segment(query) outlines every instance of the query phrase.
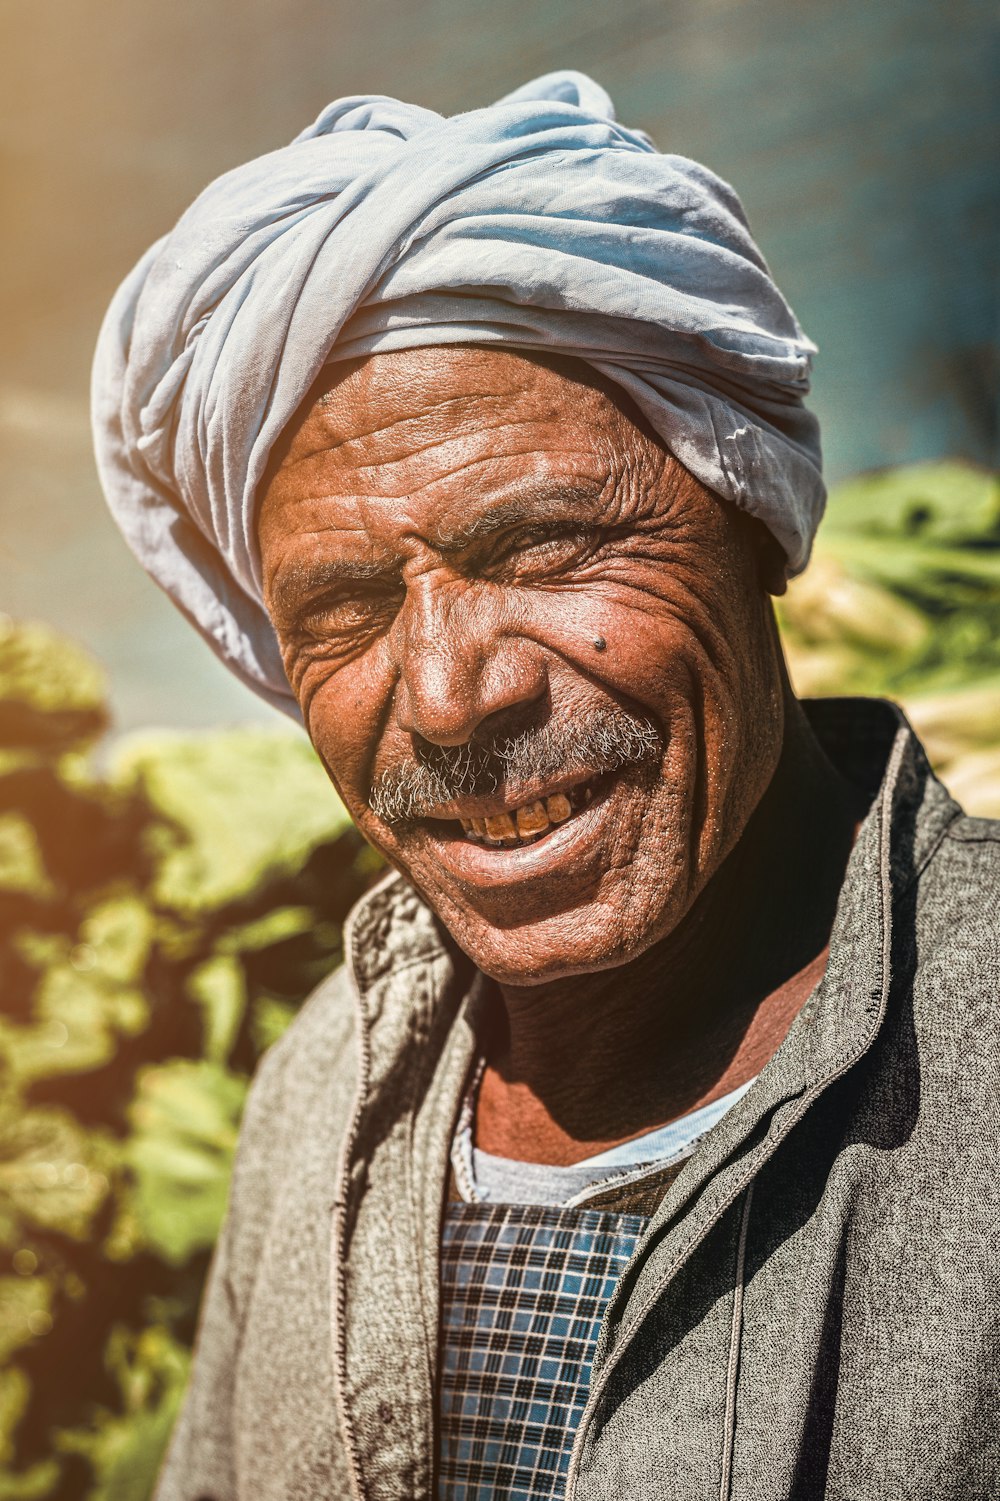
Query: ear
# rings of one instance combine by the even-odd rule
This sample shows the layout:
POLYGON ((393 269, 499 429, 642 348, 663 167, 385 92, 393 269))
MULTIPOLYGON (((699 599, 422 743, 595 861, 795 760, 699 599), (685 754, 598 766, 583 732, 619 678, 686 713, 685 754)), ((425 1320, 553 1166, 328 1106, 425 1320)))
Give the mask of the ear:
POLYGON ((772 596, 783 596, 787 589, 787 557, 783 548, 770 531, 760 522, 754 520, 755 546, 757 557, 758 576, 762 587, 772 596))

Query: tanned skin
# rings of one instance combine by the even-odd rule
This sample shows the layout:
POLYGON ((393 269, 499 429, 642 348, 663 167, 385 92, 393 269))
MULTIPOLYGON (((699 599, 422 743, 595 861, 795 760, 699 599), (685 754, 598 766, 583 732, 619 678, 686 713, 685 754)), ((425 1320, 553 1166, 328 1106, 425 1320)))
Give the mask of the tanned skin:
MULTIPOLYGON (((360 830, 416 886, 475 965, 496 982, 496 1003, 476 1121, 477 1146, 517 1159, 565 1165, 663 1124, 753 1078, 777 1047, 822 972, 840 884, 864 805, 826 758, 789 686, 769 596, 783 587, 781 559, 768 533, 699 484, 661 444, 623 394, 583 365, 484 349, 440 347, 378 355, 327 369, 274 456, 258 517, 265 598, 309 735, 360 830), (467 842, 458 818, 483 817, 568 788, 560 776, 435 808, 435 817, 387 824, 368 805, 376 778, 414 758, 416 747, 450 746, 615 706, 654 726, 662 742, 651 763, 605 776, 591 805, 532 846, 491 850, 467 842)), ((586 782, 587 768, 572 768, 573 786, 586 782)))

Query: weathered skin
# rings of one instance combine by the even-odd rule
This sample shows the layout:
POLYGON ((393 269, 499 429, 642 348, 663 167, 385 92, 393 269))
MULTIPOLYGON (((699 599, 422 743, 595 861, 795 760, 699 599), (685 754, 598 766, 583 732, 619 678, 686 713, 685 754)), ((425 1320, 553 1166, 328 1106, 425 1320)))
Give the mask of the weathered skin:
MULTIPOLYGON (((767 534, 698 484, 662 447, 623 398, 584 367, 478 349, 418 349, 331 368, 273 459, 258 518, 266 600, 311 738, 362 832, 423 892, 459 944, 503 993, 476 1125, 479 1145, 513 1156, 564 1163, 651 1128, 750 1079, 778 1044, 821 969, 835 903, 861 807, 819 750, 788 686, 768 593, 781 587, 781 560, 767 534), (436 808, 436 818, 388 825, 367 801, 376 777, 413 759, 415 745, 456 745, 556 719, 578 720, 612 705, 654 725, 662 742, 653 762, 609 776, 592 804, 532 847, 488 850, 465 841, 458 817, 482 817, 564 789, 559 777, 436 808)), ((582 784, 593 769, 572 767, 571 782, 582 784)))

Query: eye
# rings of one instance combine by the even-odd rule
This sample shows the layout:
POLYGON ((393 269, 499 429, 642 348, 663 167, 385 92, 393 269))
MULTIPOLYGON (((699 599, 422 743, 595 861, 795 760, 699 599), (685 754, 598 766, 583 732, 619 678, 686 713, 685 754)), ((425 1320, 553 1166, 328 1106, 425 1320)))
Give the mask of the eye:
POLYGON ((353 644, 387 627, 398 612, 403 600, 403 589, 384 585, 353 584, 323 595, 303 608, 296 625, 296 634, 320 642, 328 641, 332 644, 343 640, 353 644))
POLYGON ((513 578, 535 578, 557 574, 579 565, 592 554, 600 539, 593 529, 574 523, 561 526, 522 527, 499 540, 480 569, 484 576, 496 579, 513 578))

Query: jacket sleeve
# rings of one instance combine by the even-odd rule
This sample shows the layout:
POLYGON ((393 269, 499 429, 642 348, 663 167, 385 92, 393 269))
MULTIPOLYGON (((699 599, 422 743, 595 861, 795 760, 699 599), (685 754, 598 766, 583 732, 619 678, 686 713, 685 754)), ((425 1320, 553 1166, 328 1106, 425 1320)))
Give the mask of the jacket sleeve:
POLYGON ((340 1496, 346 1488, 325 1483, 344 1466, 335 1411, 329 1296, 329 1201, 356 1092, 355 1015, 349 983, 341 966, 311 994, 287 1030, 261 1060, 250 1089, 240 1130, 227 1213, 204 1292, 189 1389, 154 1492, 157 1501, 283 1501, 298 1484, 291 1476, 316 1473, 321 1479, 300 1494, 340 1496))
POLYGON ((229 1216, 217 1244, 203 1298, 191 1381, 163 1464, 154 1501, 236 1501, 234 1426, 234 1391, 240 1328, 240 1313, 230 1273, 232 1226, 229 1216))
POLYGON ((258 1241, 268 1217, 273 1157, 277 1149, 285 1050, 280 1040, 262 1060, 251 1086, 241 1127, 226 1218, 213 1256, 200 1311, 191 1379, 160 1474, 153 1501, 238 1501, 237 1456, 238 1449, 236 1388, 243 1329, 257 1261, 258 1241))

